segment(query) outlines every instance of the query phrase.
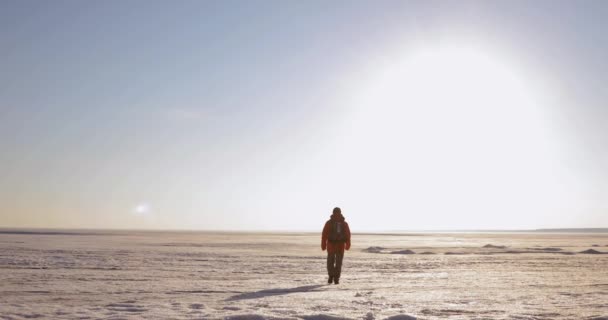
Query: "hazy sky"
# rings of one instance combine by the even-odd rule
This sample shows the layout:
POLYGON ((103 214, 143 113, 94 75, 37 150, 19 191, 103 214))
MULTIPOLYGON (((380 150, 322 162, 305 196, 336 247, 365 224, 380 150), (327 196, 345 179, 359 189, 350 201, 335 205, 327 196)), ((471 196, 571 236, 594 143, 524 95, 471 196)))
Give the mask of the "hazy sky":
POLYGON ((341 206, 353 230, 608 227, 608 1, 77 1, 4 1, 0 3, 0 227, 14 227, 320 230, 334 206, 341 206))

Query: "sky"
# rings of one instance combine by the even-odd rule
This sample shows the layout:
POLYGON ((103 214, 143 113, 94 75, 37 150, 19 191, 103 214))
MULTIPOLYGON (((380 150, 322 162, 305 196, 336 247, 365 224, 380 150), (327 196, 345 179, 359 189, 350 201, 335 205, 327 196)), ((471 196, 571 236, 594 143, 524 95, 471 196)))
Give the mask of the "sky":
POLYGON ((320 230, 335 206, 341 207, 353 231, 487 229, 512 229, 608 227, 608 40, 608 1, 215 1, 4 1, 0 6, 0 228, 82 228, 226 230, 320 230))

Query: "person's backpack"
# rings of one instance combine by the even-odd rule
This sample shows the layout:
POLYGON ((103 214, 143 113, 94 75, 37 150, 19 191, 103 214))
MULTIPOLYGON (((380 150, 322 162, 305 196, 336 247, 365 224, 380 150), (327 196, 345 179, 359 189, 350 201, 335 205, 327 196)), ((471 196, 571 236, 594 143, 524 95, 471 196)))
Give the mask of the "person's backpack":
POLYGON ((330 229, 328 237, 329 242, 334 242, 332 243, 341 242, 345 242, 346 240, 346 236, 343 223, 339 221, 331 221, 330 229))

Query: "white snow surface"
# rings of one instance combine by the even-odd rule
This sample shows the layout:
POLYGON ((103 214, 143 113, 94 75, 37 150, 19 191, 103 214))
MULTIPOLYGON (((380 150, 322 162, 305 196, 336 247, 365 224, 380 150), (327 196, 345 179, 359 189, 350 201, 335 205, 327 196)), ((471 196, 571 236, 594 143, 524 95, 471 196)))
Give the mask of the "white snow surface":
POLYGON ((0 319, 245 319, 249 320, 280 319, 330 320, 339 319, 376 319, 399 320, 424 319, 608 319, 608 254, 581 254, 593 246, 598 252, 608 252, 608 234, 490 233, 468 233, 352 234, 353 248, 345 254, 340 285, 328 285, 325 267, 325 253, 320 250, 320 233, 270 233, 18 230, 0 229, 0 319))

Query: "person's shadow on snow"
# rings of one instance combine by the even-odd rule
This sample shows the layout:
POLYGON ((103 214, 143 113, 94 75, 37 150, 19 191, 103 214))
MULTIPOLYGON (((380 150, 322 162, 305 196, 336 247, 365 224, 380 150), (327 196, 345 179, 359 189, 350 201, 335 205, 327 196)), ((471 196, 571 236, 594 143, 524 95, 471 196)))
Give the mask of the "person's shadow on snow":
POLYGON ((251 299, 255 299, 270 296, 291 294, 292 293, 298 293, 316 291, 320 288, 326 285, 310 285, 308 286, 303 286, 292 288, 273 289, 269 289, 253 292, 249 292, 236 295, 226 299, 226 301, 230 301, 251 299))

